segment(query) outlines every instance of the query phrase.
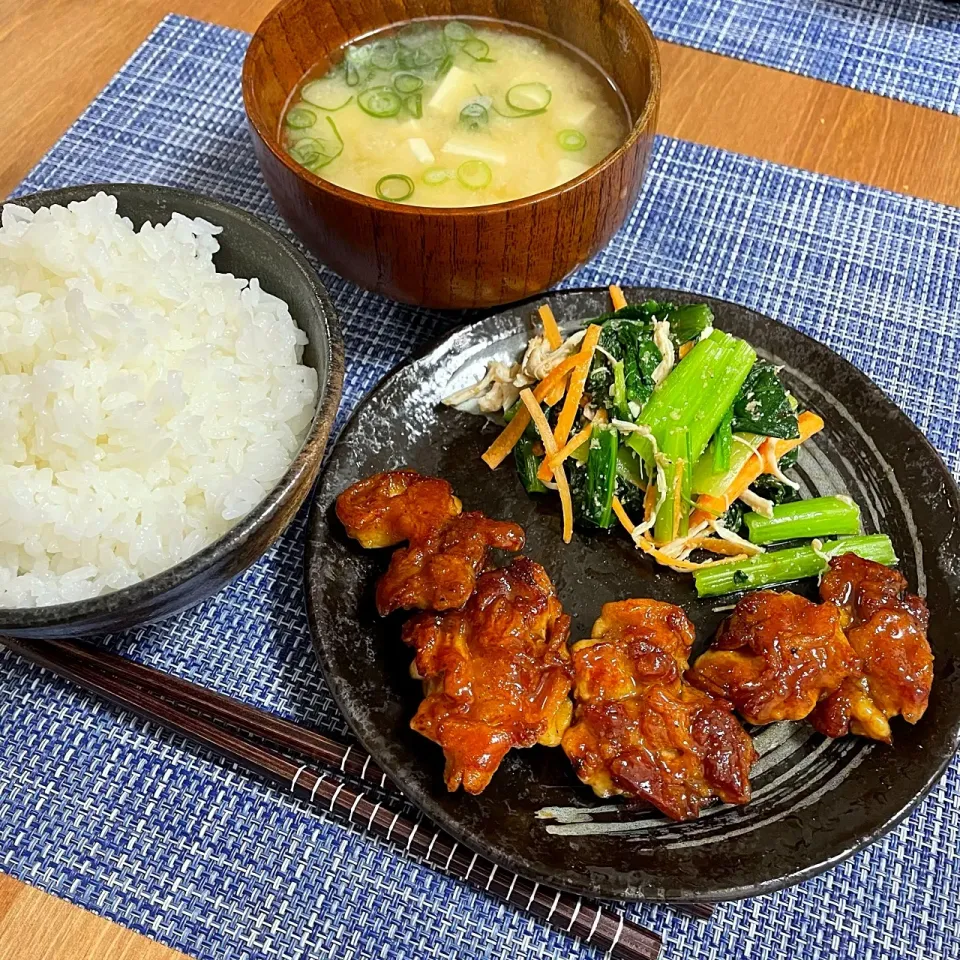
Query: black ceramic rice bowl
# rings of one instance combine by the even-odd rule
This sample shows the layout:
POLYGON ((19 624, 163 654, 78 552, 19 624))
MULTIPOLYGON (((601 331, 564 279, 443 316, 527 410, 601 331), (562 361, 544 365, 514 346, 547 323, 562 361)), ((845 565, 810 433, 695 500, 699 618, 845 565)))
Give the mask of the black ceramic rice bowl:
POLYGON ((333 304, 306 259, 274 229, 241 208, 185 190, 142 184, 91 184, 38 193, 8 201, 32 209, 84 200, 102 191, 117 197, 119 213, 138 227, 146 221, 167 222, 175 211, 191 218, 202 218, 223 228, 217 239, 221 248, 213 258, 218 271, 242 278, 259 278, 263 289, 288 303, 293 318, 310 340, 301 361, 318 372, 318 395, 314 416, 297 456, 279 482, 260 503, 221 538, 168 570, 115 592, 80 601, 36 608, 0 608, 0 634, 24 638, 63 637, 120 630, 165 617, 211 596, 259 558, 288 526, 307 496, 315 480, 340 399, 344 367, 343 346, 333 304))

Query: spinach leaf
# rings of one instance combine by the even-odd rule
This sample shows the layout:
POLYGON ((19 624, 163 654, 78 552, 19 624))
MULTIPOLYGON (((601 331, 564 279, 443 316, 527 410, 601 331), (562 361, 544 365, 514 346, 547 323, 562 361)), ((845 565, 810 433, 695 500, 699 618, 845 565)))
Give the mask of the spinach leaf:
POLYGON ((799 447, 794 447, 782 456, 778 462, 781 471, 785 471, 797 465, 799 454, 799 447))
POLYGON ((615 311, 606 313, 586 322, 588 324, 602 324, 609 320, 618 319, 625 319, 641 321, 649 324, 655 319, 666 319, 671 313, 677 309, 676 305, 670 302, 661 302, 650 300, 640 304, 628 304, 615 311))
POLYGON ((690 304, 673 309, 667 318, 670 323, 670 335, 674 343, 678 346, 697 338, 709 327, 713 325, 714 316, 709 306, 705 304, 690 304))
POLYGON ((607 405, 608 401, 619 401, 615 412, 619 417, 633 421, 651 394, 654 386, 652 374, 661 361, 661 354, 653 340, 651 323, 641 320, 618 317, 605 321, 599 340, 598 347, 587 382, 587 388, 595 403, 607 405), (614 390, 615 376, 610 357, 622 365, 623 388, 614 390))
POLYGON ((738 499, 733 502, 727 510, 720 518, 721 522, 730 530, 736 534, 742 536, 746 536, 747 530, 743 518, 748 509, 743 502, 738 499))
POLYGON ((799 437, 797 417, 775 367, 766 361, 757 360, 743 384, 733 406, 734 413, 732 426, 733 432, 746 432, 786 439, 795 439, 799 437))
POLYGON ((751 490, 776 505, 798 501, 802 498, 796 489, 784 483, 777 478, 769 474, 762 474, 751 486, 751 490))

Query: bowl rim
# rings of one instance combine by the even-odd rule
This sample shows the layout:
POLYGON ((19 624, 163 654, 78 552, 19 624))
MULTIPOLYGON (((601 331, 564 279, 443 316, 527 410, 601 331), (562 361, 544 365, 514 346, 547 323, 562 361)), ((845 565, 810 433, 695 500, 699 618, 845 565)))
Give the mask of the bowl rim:
MULTIPOLYGON (((303 0, 281 0, 263 18, 254 33, 244 57, 242 73, 242 92, 245 114, 250 125, 275 158, 291 173, 320 191, 343 201, 356 203, 384 214, 395 213, 402 216, 455 218, 504 213, 558 197, 577 188, 617 164, 649 132, 646 128, 651 115, 657 111, 661 96, 661 66, 657 41, 647 21, 628 0, 611 0, 636 21, 647 45, 651 72, 651 88, 639 117, 632 125, 624 141, 600 161, 576 177, 550 189, 508 201, 465 207, 441 207, 389 202, 345 188, 324 179, 295 163, 280 146, 276 134, 268 130, 251 108, 254 85, 251 52, 258 41, 263 45, 262 32, 265 25, 285 11, 288 7, 303 0)), ((443 14, 389 21, 385 28, 398 23, 445 18, 443 14)), ((578 49, 575 43, 564 41, 578 49)), ((470 14, 460 14, 469 19, 470 14)))
MULTIPOLYGON (((184 188, 129 182, 99 182, 26 193, 0 201, 0 205, 35 203, 37 208, 87 199, 100 192, 111 194, 122 204, 124 195, 151 194, 167 197, 173 207, 179 201, 188 200, 210 210, 211 216, 223 213, 241 220, 245 225, 273 242, 288 261, 292 270, 308 282, 326 328, 328 359, 326 383, 320 392, 309 428, 292 462, 279 481, 253 509, 211 544, 157 574, 118 590, 82 600, 36 607, 0 607, 0 633, 5 629, 21 631, 76 625, 122 598, 132 606, 148 603, 182 586, 199 573, 217 565, 254 537, 264 524, 278 513, 290 494, 311 468, 303 451, 319 442, 325 450, 341 398, 345 363, 344 345, 337 313, 326 289, 303 254, 277 230, 255 215, 233 204, 184 188)), ((128 629, 146 621, 138 620, 129 624, 128 629)), ((316 469, 320 466, 322 455, 316 458, 316 469)))

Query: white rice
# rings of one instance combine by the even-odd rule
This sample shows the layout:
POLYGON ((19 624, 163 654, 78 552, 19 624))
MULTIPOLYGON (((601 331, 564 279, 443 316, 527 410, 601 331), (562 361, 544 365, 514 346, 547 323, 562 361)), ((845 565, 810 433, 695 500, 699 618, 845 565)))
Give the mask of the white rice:
POLYGON ((290 466, 313 416, 318 386, 315 370, 299 363, 306 338, 281 300, 261 290, 259 283, 217 273, 212 261, 220 227, 176 214, 166 225, 145 225, 138 231, 116 212, 116 199, 102 193, 86 201, 31 212, 14 204, 4 205, 0 222, 0 607, 32 607, 76 600, 125 587, 168 568, 219 538, 265 496, 290 466))

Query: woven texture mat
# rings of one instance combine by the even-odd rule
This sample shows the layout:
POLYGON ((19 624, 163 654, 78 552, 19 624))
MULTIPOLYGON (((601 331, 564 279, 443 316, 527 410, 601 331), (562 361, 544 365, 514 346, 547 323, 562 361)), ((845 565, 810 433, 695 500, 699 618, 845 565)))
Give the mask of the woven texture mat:
POLYGON ((659 38, 956 114, 960 113, 960 2, 941 0, 714 0, 634 0, 659 38))
MULTIPOLYGON (((0 869, 201 958, 537 958, 598 956, 506 906, 404 858, 384 845, 30 666, 3 654, 0 670, 0 869)), ((660 139, 641 201, 608 250, 566 282, 571 285, 623 282, 681 287, 745 303, 825 341, 873 377, 928 434, 956 474, 960 461, 960 341, 955 320, 960 306, 960 211, 673 140, 660 139)), ((629 907, 628 914, 662 931, 668 958, 781 958, 786 942, 799 958, 936 958, 960 955, 957 801, 960 796, 960 766, 955 765, 920 808, 890 837, 817 879, 766 898, 722 906, 709 924, 658 906, 629 907)), ((238 79, 247 36, 199 22, 169 16, 18 190, 18 194, 82 182, 136 180, 188 187, 239 204, 282 227, 257 171, 243 116, 238 79)), ((301 585, 303 516, 267 556, 215 599, 169 621, 104 640, 111 648, 338 736, 347 735, 312 657, 301 585)), ((342 317, 349 361, 342 417, 391 366, 448 328, 449 321, 378 299, 321 270, 342 317)))

